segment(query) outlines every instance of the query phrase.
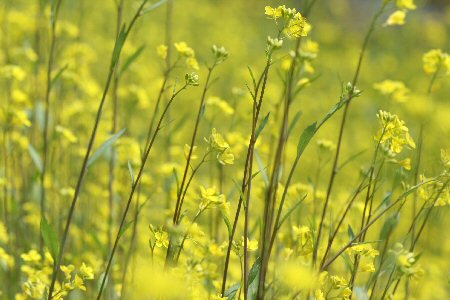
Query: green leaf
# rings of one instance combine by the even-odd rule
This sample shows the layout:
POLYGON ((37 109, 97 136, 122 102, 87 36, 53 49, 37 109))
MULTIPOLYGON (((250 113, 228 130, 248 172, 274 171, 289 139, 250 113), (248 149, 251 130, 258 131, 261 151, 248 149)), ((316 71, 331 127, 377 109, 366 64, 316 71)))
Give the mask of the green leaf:
POLYGON ((135 182, 135 177, 133 169, 130 161, 128 159, 128 167, 130 175, 130 177, 132 182, 132 186, 134 186, 135 182))
POLYGON ((51 80, 50 86, 51 85, 52 87, 61 76, 66 69, 68 68, 68 64, 67 63, 64 67, 59 70, 51 80))
POLYGON ((295 115, 288 128, 287 135, 289 136, 294 128, 295 128, 296 123, 297 123, 302 115, 302 112, 300 111, 298 111, 295 115))
POLYGON ((388 239, 387 238, 398 224, 399 222, 400 217, 399 213, 397 213, 387 218, 383 225, 383 226, 380 232, 380 239, 384 241, 384 240, 388 239))
POLYGON ((157 8, 167 2, 167 0, 161 0, 157 2, 142 10, 141 15, 142 15, 156 9, 157 8))
POLYGON ((233 300, 235 297, 241 286, 241 284, 239 283, 237 283, 233 285, 226 290, 223 296, 228 298, 226 299, 228 300, 233 300))
POLYGON ((47 219, 43 216, 40 223, 40 227, 41 235, 45 244, 48 249, 54 260, 56 260, 59 254, 59 245, 56 234, 52 226, 48 223, 47 219))
POLYGON ((121 29, 118 35, 115 43, 113 52, 112 57, 111 63, 112 67, 115 67, 116 66, 119 59, 120 55, 121 52, 127 36, 127 32, 125 24, 124 24, 121 29))
POLYGON ((256 90, 256 84, 257 86, 253 71, 252 70, 250 67, 251 66, 247 66, 250 76, 251 76, 254 90, 256 90))
POLYGON ((40 156, 34 147, 30 144, 28 146, 28 151, 35 165, 39 172, 40 173, 42 173, 43 169, 43 164, 42 160, 40 156))
POLYGON ((347 230, 349 238, 350 238, 350 242, 351 241, 355 238, 355 234, 350 224, 348 226, 348 230, 347 230))
POLYGON ((97 282, 97 292, 99 292, 103 281, 106 276, 105 282, 105 285, 103 286, 107 286, 109 280, 109 276, 108 276, 105 272, 101 273, 97 282))
POLYGON ((146 46, 144 45, 140 46, 135 52, 126 59, 121 68, 119 74, 120 77, 130 66, 142 53, 146 46))
POLYGON ((301 156, 303 152, 307 146, 314 135, 316 131, 316 126, 317 122, 314 122, 306 128, 304 130, 301 136, 300 137, 297 148, 297 156, 301 156))
POLYGON ((264 118, 261 122, 256 131, 255 136, 255 140, 258 139, 258 138, 260 134, 267 124, 270 116, 270 111, 264 118))
POLYGON ((288 211, 282 218, 279 223, 278 225, 277 223, 277 228, 278 230, 287 219, 296 209, 298 207, 299 207, 306 198, 307 197, 307 193, 306 195, 304 195, 302 199, 301 199, 291 207, 288 211))
POLYGON ((123 129, 112 136, 102 144, 99 148, 89 159, 87 165, 88 167, 92 165, 105 151, 107 149, 119 138, 125 133, 126 129, 125 127, 124 129, 123 129))
POLYGON ((256 299, 258 288, 258 280, 260 272, 262 260, 261 257, 258 257, 251 268, 250 273, 249 271, 248 284, 249 284, 247 293, 248 299, 256 299))
POLYGON ((221 212, 222 217, 227 227, 229 236, 230 238, 232 234, 232 224, 230 222, 228 217, 225 213, 221 212))
POLYGON ((254 149, 254 155, 256 159, 257 165, 258 163, 258 167, 262 175, 263 180, 267 187, 269 184, 269 177, 267 173, 267 167, 265 167, 257 149, 254 149))
POLYGON ((120 237, 127 231, 134 222, 134 220, 132 220, 128 222, 123 226, 118 235, 120 237))

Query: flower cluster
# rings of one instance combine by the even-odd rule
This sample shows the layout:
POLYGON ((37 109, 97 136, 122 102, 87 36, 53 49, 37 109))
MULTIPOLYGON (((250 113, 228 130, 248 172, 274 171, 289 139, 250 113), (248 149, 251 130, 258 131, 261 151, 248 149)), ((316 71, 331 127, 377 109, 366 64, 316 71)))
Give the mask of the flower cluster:
POLYGON ((407 11, 416 9, 416 5, 413 2, 413 0, 397 0, 396 2, 397 10, 390 14, 388 18, 385 23, 385 26, 402 25, 405 23, 405 19, 406 17, 407 11))
POLYGON ((407 101, 409 96, 410 91, 411 90, 406 87, 404 83, 400 81, 388 80, 384 80, 384 81, 377 83, 376 83, 372 86, 377 90, 383 95, 386 95, 391 97, 391 99, 399 103, 407 101))
POLYGON ((208 139, 205 138, 205 140, 209 145, 209 146, 212 150, 216 150, 218 152, 216 157, 217 157, 218 162, 223 165, 230 165, 234 163, 234 156, 231 152, 230 146, 229 145, 225 140, 221 134, 217 132, 215 128, 213 128, 210 135, 208 139))
MULTIPOLYGON (((195 51, 184 42, 177 42, 179 43, 174 43, 174 46, 180 58, 181 57, 182 57, 186 59, 186 63, 187 65, 195 70, 199 70, 199 65, 195 57, 195 51)), ((167 54, 167 47, 164 51, 164 49, 160 47, 158 50, 158 54, 159 52, 161 57, 165 57, 167 54)))
POLYGON ((450 75, 450 58, 449 54, 444 52, 440 49, 432 49, 424 54, 423 57, 423 68, 425 73, 428 74, 433 74, 439 71, 441 68, 445 70, 447 75, 450 75))
POLYGON ((303 17, 300 12, 297 12, 295 8, 287 8, 283 5, 275 8, 268 6, 265 7, 265 14, 271 19, 276 21, 280 19, 283 21, 282 28, 283 33, 289 38, 298 38, 307 36, 312 26, 307 22, 306 18, 303 17))
POLYGON ((383 148, 389 156, 394 156, 399 153, 403 150, 404 146, 407 146, 411 148, 415 148, 415 144, 409 133, 408 129, 405 125, 404 121, 400 120, 397 115, 392 114, 388 112, 380 110, 377 116, 382 129, 380 130, 375 138, 375 140, 379 141, 383 148))

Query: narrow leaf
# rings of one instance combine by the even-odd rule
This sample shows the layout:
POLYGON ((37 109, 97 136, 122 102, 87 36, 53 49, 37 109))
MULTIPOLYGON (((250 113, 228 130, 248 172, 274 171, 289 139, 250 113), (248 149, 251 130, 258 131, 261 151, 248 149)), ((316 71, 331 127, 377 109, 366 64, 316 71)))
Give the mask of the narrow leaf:
POLYGON ((45 244, 55 261, 59 254, 59 245, 56 234, 53 228, 48 222, 45 217, 44 215, 41 220, 40 227, 41 235, 45 244))
POLYGON ((123 226, 119 233, 119 237, 121 237, 131 226, 134 222, 132 219, 131 221, 130 221, 123 226))
POLYGON ((314 122, 306 128, 304 130, 299 140, 297 150, 297 156, 301 156, 303 152, 307 146, 314 135, 316 131, 316 126, 317 122, 314 122))
POLYGON ((127 34, 125 25, 123 25, 117 37, 113 52, 112 56, 111 65, 115 67, 119 59, 120 55, 121 52, 126 39, 127 34))
POLYGON ((258 257, 251 268, 249 273, 248 282, 249 283, 247 297, 248 295, 248 299, 256 299, 258 288, 258 280, 261 267, 262 260, 261 257, 258 257))
POLYGON ((130 66, 133 62, 135 62, 137 58, 141 55, 146 46, 144 45, 140 46, 135 52, 126 59, 121 68, 119 74, 119 76, 123 74, 130 66))
POLYGON ((227 298, 227 300, 234 300, 235 297, 241 286, 241 284, 239 283, 237 283, 233 285, 226 290, 223 296, 227 298))
POLYGON ((302 112, 300 111, 298 111, 295 115, 288 128, 287 134, 289 137, 292 131, 295 127, 299 120, 302 115, 302 112))
POLYGON ((264 118, 261 122, 256 131, 255 136, 255 140, 258 139, 258 138, 260 134, 263 130, 267 124, 270 116, 270 111, 264 118))
POLYGON ((40 173, 42 173, 43 169, 43 164, 42 160, 40 156, 34 147, 30 144, 28 146, 28 151, 35 165, 39 172, 40 173))
POLYGON ((161 0, 157 2, 144 9, 141 14, 141 15, 149 12, 156 9, 157 8, 167 2, 167 0, 161 0))
POLYGON ((60 78, 64 71, 68 68, 68 64, 67 64, 57 72, 51 81, 50 86, 51 84, 51 86, 55 84, 58 79, 60 78))
POLYGON ((135 183, 135 177, 133 169, 130 161, 128 159, 128 167, 130 175, 131 181, 132 181, 132 185, 136 184, 135 183))
POLYGON ((87 165, 88 167, 92 165, 105 151, 107 149, 119 138, 125 133, 126 129, 125 128, 123 129, 112 136, 102 144, 99 148, 89 159, 87 165))

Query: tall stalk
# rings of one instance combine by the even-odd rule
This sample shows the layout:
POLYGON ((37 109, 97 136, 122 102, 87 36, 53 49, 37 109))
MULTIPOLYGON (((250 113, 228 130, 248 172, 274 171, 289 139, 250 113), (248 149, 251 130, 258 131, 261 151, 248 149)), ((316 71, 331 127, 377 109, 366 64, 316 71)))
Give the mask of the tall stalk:
MULTIPOLYGON (((227 249, 222 280, 221 294, 224 295, 225 292, 232 247, 235 234, 237 227, 241 209, 244 199, 243 195, 246 193, 246 188, 248 184, 252 179, 252 171, 250 167, 252 164, 254 148, 256 141, 256 137, 253 136, 254 126, 255 128, 259 118, 260 111, 264 97, 269 71, 272 61, 270 55, 266 61, 266 65, 263 72, 254 88, 254 92, 252 96, 254 102, 259 98, 258 103, 254 108, 254 112, 252 122, 252 134, 250 138, 245 161, 243 180, 242 179, 241 191, 235 215, 231 232, 229 236, 227 249), (260 90, 260 85, 261 87, 261 93, 260 90)), ((244 237, 244 243, 246 243, 246 239, 244 237)), ((247 248, 245 244, 244 246, 245 250, 247 248)))
POLYGON ((116 38, 114 48, 106 81, 102 96, 100 101, 92 131, 77 182, 73 199, 69 210, 63 235, 60 243, 58 256, 55 260, 52 277, 49 290, 48 300, 52 299, 56 281, 62 261, 66 244, 76 205, 85 175, 86 175, 88 162, 96 137, 108 91, 111 84, 118 60, 125 42, 141 13, 148 0, 143 0, 137 11, 132 19, 128 27, 122 26, 121 34, 116 38))
POLYGON ((373 17, 367 33, 366 34, 359 57, 355 73, 351 85, 351 90, 349 93, 350 100, 345 105, 340 125, 336 151, 332 166, 330 178, 328 186, 324 205, 322 211, 315 244, 313 251, 313 259, 312 257, 313 265, 315 266, 317 259, 323 228, 324 221, 326 217, 330 198, 335 179, 338 172, 337 166, 338 166, 339 159, 346 121, 348 116, 350 103, 355 95, 356 85, 358 81, 363 60, 370 38, 375 29, 376 24, 378 20, 383 13, 388 2, 383 2, 383 4, 378 12, 373 17))
MULTIPOLYGON (((50 100, 52 85, 52 72, 55 59, 56 37, 56 28, 59 11, 62 0, 57 0, 53 5, 50 18, 50 45, 46 76, 46 88, 44 100, 44 125, 42 133, 43 146, 42 159, 41 183, 40 198, 40 212, 41 218, 43 218, 46 210, 46 192, 45 183, 49 161, 48 163, 49 145, 50 144, 49 137, 50 100)), ((42 236, 40 239, 40 252, 43 253, 43 245, 44 247, 42 236)))
POLYGON ((170 106, 177 95, 182 91, 186 89, 187 85, 186 83, 182 88, 175 92, 174 92, 172 96, 166 105, 161 115, 156 128, 153 134, 149 144, 145 151, 145 152, 136 180, 132 184, 132 186, 125 209, 123 213, 113 247, 111 251, 103 277, 101 283, 97 297, 97 300, 101 299, 102 292, 107 279, 107 276, 111 267, 114 256, 124 229, 126 218, 132 202, 133 198, 141 179, 152 148, 159 132, 162 126, 162 123, 170 106))

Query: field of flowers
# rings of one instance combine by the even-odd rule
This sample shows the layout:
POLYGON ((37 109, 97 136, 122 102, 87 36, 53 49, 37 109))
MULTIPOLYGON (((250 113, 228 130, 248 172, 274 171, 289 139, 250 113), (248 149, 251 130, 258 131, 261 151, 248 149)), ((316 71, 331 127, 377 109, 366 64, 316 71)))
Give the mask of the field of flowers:
POLYGON ((290 0, 282 1, 158 0, 1 0, 0 13, 0 299, 38 299, 181 299, 210 300, 296 299, 315 300, 450 299, 450 54, 450 2, 443 0, 290 0))

